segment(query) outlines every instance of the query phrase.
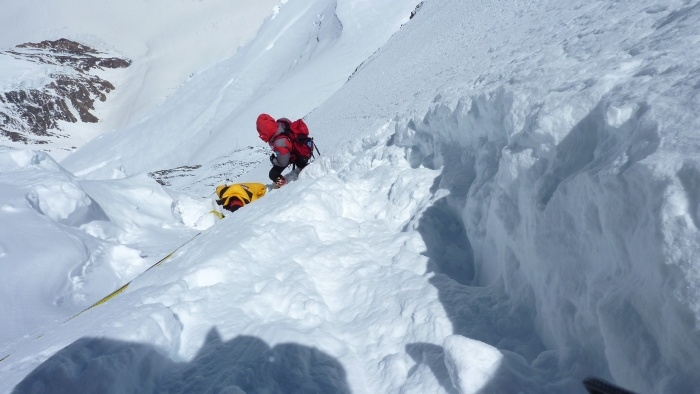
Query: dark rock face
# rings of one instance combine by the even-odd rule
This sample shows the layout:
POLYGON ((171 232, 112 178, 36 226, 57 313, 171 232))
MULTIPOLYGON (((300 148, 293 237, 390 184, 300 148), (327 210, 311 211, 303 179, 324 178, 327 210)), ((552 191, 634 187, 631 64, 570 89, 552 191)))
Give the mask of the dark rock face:
POLYGON ((115 89, 111 83, 95 75, 90 74, 91 69, 124 68, 131 64, 130 60, 109 56, 82 44, 65 39, 60 39, 55 41, 43 41, 39 43, 28 43, 16 46, 14 50, 0 51, 0 53, 19 59, 49 66, 58 66, 61 71, 49 73, 50 81, 41 88, 0 92, 0 144, 5 140, 27 144, 38 144, 47 143, 46 137, 60 137, 59 121, 93 123, 99 120, 92 112, 95 100, 105 101, 108 93, 115 89))
POLYGON ((132 63, 128 60, 114 57, 107 57, 94 49, 76 42, 65 39, 61 39, 54 41, 43 41, 39 43, 27 43, 19 45, 15 48, 27 49, 30 52, 9 51, 7 52, 15 55, 33 59, 42 63, 67 65, 84 72, 88 72, 93 69, 116 68, 126 68, 132 63))
POLYGON ((179 167, 151 172, 147 174, 162 185, 172 190, 201 196, 205 198, 211 197, 214 193, 216 186, 224 183, 229 184, 239 182, 238 178, 263 161, 268 161, 271 150, 267 147, 260 147, 248 146, 248 147, 231 151, 223 156, 215 158, 203 164, 188 165, 179 167))

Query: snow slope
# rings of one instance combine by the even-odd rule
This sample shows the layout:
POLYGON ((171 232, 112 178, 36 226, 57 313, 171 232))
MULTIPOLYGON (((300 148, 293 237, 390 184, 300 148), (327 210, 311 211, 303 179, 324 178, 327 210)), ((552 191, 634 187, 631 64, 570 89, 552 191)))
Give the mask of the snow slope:
MULTIPOLYGON (((698 283, 696 252, 698 244, 696 172, 697 82, 696 40, 697 4, 661 5, 653 2, 627 7, 627 3, 591 2, 576 4, 494 2, 486 4, 428 1, 416 18, 379 53, 337 95, 308 117, 321 131, 333 124, 351 124, 339 134, 355 138, 353 131, 371 127, 381 116, 395 115, 396 133, 389 143, 405 147, 411 164, 443 171, 432 188, 450 190, 448 214, 464 224, 470 256, 463 260, 474 268, 456 278, 477 286, 501 286, 516 310, 522 306, 532 317, 537 335, 549 351, 531 355, 518 351, 535 365, 555 363, 573 374, 606 374, 640 392, 691 392, 700 387, 693 373, 698 367, 697 347, 698 283), (410 62, 399 62, 420 38, 423 47, 410 62), (445 26, 442 36, 428 34, 438 22, 445 26), (359 100, 370 88, 375 94, 371 103, 359 100)), ((471 298, 449 297, 450 314, 460 316, 471 298)), ((456 331, 474 338, 474 328, 453 317, 456 331)), ((502 348, 499 338, 487 341, 502 348)), ((444 285, 443 292, 454 292, 451 285, 444 285)))
POLYGON ((26 261, 37 267, 25 274, 19 264, 2 264, 2 315, 18 322, 3 330, 0 389, 4 392, 149 392, 556 393, 585 392, 580 380, 593 374, 641 393, 700 393, 698 317, 698 184, 697 137, 699 4, 695 2, 531 1, 426 1, 400 30, 414 4, 350 0, 283 2, 253 40, 236 54, 195 76, 144 119, 90 143, 59 164, 39 152, 1 151, 1 220, 0 263, 26 261), (305 118, 324 153, 293 182, 219 221, 207 212, 214 206, 206 179, 223 175, 215 169, 229 156, 251 167, 231 178, 266 182, 267 161, 253 130, 254 117, 260 112, 305 118), (182 166, 183 179, 161 188, 143 173, 182 166), (58 267, 31 253, 24 233, 48 240, 47 253, 60 257, 58 267), (126 281, 130 287, 105 303, 75 315, 126 281), (37 278, 36 271, 57 273, 37 278))
MULTIPOLYGON (((0 15, 0 48, 8 49, 20 44, 65 38, 80 42, 103 51, 117 53, 133 61, 128 73, 108 73, 105 77, 116 86, 107 103, 96 107, 98 117, 101 121, 96 127, 103 133, 138 121, 176 91, 189 77, 214 63, 232 56, 243 45, 253 38, 265 18, 269 17, 277 0, 220 0, 200 1, 186 0, 175 3, 165 0, 150 0, 102 1, 98 4, 88 0, 73 0, 69 3, 57 0, 8 1, 0 15)), ((80 129, 80 125, 67 125, 66 130, 80 129)))
POLYGON ((380 46, 407 20, 415 5, 416 1, 353 1, 315 0, 306 2, 296 1, 283 3, 274 18, 264 24, 257 36, 234 56, 214 65, 191 78, 180 91, 138 124, 102 136, 65 159, 62 164, 72 171, 81 171, 81 175, 98 178, 114 176, 114 170, 128 174, 168 169, 180 165, 200 165, 206 161, 229 154, 236 148, 261 144, 253 126, 259 113, 268 112, 281 116, 300 118, 317 106, 341 86, 358 66, 380 46), (144 147, 139 150, 129 149, 135 140, 144 147), (165 138, 172 149, 161 149, 165 138), (104 153, 99 156, 93 155, 95 149, 104 153))

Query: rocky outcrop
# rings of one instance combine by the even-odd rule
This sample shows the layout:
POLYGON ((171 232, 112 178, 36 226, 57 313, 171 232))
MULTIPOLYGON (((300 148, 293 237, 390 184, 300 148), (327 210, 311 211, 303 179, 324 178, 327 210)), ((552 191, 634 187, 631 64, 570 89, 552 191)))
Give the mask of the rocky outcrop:
POLYGON ((17 88, 0 91, 0 145, 5 140, 27 144, 43 144, 49 142, 51 136, 61 138, 59 121, 93 123, 99 120, 92 112, 96 100, 105 101, 108 93, 116 88, 111 83, 89 72, 99 70, 128 67, 131 62, 126 59, 107 55, 85 45, 65 39, 60 39, 55 41, 43 41, 39 43, 28 43, 16 46, 13 50, 0 51, 1 55, 8 55, 18 60, 28 61, 45 66, 48 77, 43 85, 25 89, 17 88))
POLYGON ((244 148, 234 150, 203 164, 189 165, 151 172, 147 174, 162 185, 176 191, 201 196, 205 198, 212 196, 217 185, 224 183, 228 184, 238 182, 240 177, 262 162, 268 160, 271 150, 267 147, 259 147, 249 146, 244 148))
POLYGON ((84 72, 88 72, 93 69, 118 68, 125 68, 130 65, 130 61, 125 59, 105 56, 96 50, 85 45, 65 39, 60 39, 55 41, 43 41, 39 43, 28 43, 19 45, 15 48, 30 50, 22 52, 16 50, 7 52, 19 56, 34 59, 38 62, 49 64, 58 64, 71 66, 73 68, 84 72))

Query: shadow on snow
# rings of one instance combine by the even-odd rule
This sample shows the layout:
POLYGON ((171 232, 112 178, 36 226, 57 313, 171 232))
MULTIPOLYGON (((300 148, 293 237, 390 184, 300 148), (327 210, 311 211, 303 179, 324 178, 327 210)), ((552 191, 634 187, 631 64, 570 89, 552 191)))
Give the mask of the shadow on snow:
MULTIPOLYGON (((480 393, 501 393, 586 392, 576 377, 561 377, 556 354, 545 348, 536 330, 536 305, 532 291, 524 288, 515 291, 504 288, 523 282, 508 277, 518 275, 520 263, 514 255, 496 256, 502 267, 488 267, 475 256, 470 237, 467 228, 475 232, 484 231, 489 215, 497 215, 506 232, 515 232, 521 221, 517 191, 507 190, 494 196, 496 177, 504 150, 516 152, 546 143, 537 138, 547 138, 532 132, 537 114, 533 114, 522 132, 512 136, 505 122, 512 101, 506 92, 500 91, 490 96, 480 96, 461 102, 454 111, 441 106, 428 113, 421 123, 409 122, 406 128, 415 132, 415 137, 394 136, 391 141, 407 148, 409 161, 414 168, 421 166, 442 170, 431 191, 448 189, 449 195, 438 200, 422 214, 417 230, 426 244, 427 270, 436 274, 430 281, 437 288, 440 300, 452 322, 455 334, 483 342, 497 348, 503 356, 500 366, 480 393), (520 299, 511 299, 511 293, 519 294, 520 299), (435 140, 441 134, 444 141, 435 140)), ((654 125, 641 125, 639 120, 648 108, 644 102, 630 120, 613 132, 607 129, 604 120, 606 103, 601 102, 558 143, 553 158, 542 158, 523 174, 518 174, 518 182, 535 182, 532 211, 542 212, 562 185, 582 172, 596 172, 608 167, 620 151, 626 151, 629 161, 619 169, 624 170, 658 149, 658 138, 654 125), (621 133, 634 136, 629 145, 616 136, 621 133)), ((444 348, 428 344, 409 344, 406 349, 416 362, 427 364, 448 393, 456 393, 444 364, 444 348)), ((607 367, 598 365, 583 354, 584 370, 607 373, 607 367)))
POLYGON ((270 348, 263 340, 250 336, 240 336, 223 343, 216 329, 212 328, 198 354, 188 363, 177 363, 164 356, 153 346, 101 338, 81 338, 49 358, 15 387, 12 394, 39 393, 131 393, 142 392, 157 393, 350 393, 344 369, 338 361, 317 349, 296 344, 280 344, 270 348))

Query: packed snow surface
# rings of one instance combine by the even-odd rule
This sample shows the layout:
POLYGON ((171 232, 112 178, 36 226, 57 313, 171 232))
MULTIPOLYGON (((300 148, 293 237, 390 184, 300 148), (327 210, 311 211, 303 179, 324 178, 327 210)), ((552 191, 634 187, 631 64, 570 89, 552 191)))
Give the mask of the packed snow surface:
MULTIPOLYGON (((583 393, 582 379, 594 375, 640 393, 700 393, 700 268, 700 170, 697 108, 700 104, 700 1, 492 1, 287 0, 260 6, 267 16, 257 33, 235 53, 211 46, 207 65, 149 111, 123 109, 132 121, 90 142, 59 162, 42 152, 0 148, 0 354, 0 391, 20 393, 130 392, 489 393, 583 393), (260 111, 276 117, 305 118, 322 154, 292 182, 220 220, 213 190, 217 184, 247 181, 267 183, 268 153, 253 127, 260 111), (89 307, 126 283, 128 287, 99 305, 89 307)), ((196 19, 187 7, 214 7, 218 2, 184 2, 170 6, 196 19)))

